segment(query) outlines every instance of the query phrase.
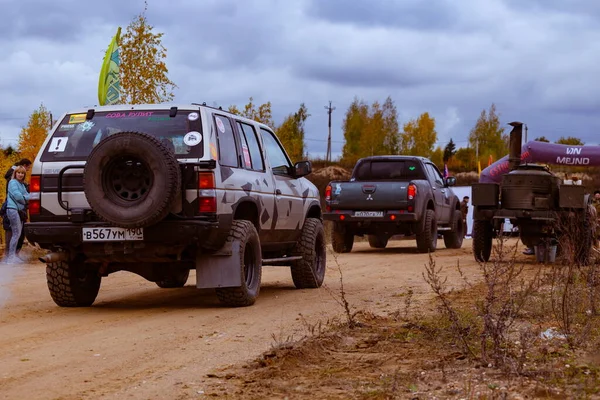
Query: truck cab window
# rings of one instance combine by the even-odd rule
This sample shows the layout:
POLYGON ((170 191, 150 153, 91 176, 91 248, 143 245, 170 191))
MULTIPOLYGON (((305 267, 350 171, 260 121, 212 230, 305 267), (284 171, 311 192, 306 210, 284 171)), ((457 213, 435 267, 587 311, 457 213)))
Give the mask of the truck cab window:
POLYGON ((261 133, 265 147, 267 156, 268 159, 274 174, 279 175, 290 175, 291 163, 272 132, 261 128, 261 133))

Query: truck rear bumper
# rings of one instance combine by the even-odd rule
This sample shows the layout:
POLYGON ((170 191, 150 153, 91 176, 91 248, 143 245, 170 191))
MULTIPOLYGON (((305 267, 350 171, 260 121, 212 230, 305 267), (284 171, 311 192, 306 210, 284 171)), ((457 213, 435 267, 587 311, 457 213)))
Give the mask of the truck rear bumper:
POLYGON ((349 222, 353 223, 360 222, 368 222, 373 224, 380 223, 414 222, 418 221, 417 215, 414 213, 398 211, 381 211, 383 216, 356 216, 354 210, 336 210, 332 212, 323 213, 323 219, 326 220, 341 222, 349 222))
POLYGON ((207 238, 211 232, 218 228, 218 222, 200 221, 163 221, 151 226, 143 228, 143 240, 119 241, 104 241, 98 239, 94 241, 84 241, 83 228, 110 228, 115 227, 109 224, 93 222, 83 223, 62 222, 62 223, 37 222, 25 224, 25 234, 29 242, 39 243, 41 247, 51 246, 76 246, 86 243, 126 243, 165 244, 182 245, 196 243, 207 238))

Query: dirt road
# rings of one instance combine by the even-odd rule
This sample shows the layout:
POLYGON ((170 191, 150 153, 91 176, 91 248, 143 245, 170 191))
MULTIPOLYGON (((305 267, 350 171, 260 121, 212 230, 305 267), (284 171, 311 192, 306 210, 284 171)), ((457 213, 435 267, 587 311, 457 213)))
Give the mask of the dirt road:
MULTIPOLYGON (((296 290, 287 267, 265 267, 260 296, 255 306, 235 309, 221 307, 211 291, 201 291, 195 288, 195 275, 191 275, 186 287, 181 289, 162 289, 138 276, 123 272, 104 278, 99 295, 93 307, 76 309, 60 308, 52 302, 46 286, 44 265, 38 262, 17 267, 0 265, 0 334, 0 398, 5 399, 118 399, 201 398, 210 380, 205 375, 215 369, 254 358, 277 342, 300 337, 307 332, 306 324, 313 325, 344 314, 338 302, 340 274, 333 256, 329 253, 325 287, 314 290, 296 290)), ((392 241, 386 250, 371 250, 366 243, 357 243, 352 253, 338 256, 348 301, 353 308, 378 312, 402 309, 403 300, 399 296, 412 287, 416 300, 429 294, 421 275, 428 255, 416 253, 414 241, 392 241)), ((461 250, 446 250, 441 239, 435 257, 438 265, 453 266, 458 259, 467 274, 475 274, 476 266, 470 251, 471 241, 466 239, 461 250)))

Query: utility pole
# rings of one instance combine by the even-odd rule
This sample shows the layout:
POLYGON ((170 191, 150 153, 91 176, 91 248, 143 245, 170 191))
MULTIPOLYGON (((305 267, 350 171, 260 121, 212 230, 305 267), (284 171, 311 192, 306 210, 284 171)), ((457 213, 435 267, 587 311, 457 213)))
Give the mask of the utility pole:
POLYGON ((328 111, 328 136, 327 147, 326 160, 327 162, 331 162, 331 116, 334 109, 335 111, 335 107, 332 107, 332 101, 329 101, 329 106, 325 106, 325 109, 329 110, 328 111))

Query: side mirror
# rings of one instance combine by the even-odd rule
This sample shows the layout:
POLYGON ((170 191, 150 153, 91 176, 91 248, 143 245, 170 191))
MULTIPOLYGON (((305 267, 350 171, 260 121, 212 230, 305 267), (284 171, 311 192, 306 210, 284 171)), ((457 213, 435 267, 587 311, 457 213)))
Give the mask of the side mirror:
POLYGON ((446 187, 447 186, 454 186, 456 183, 456 178, 454 177, 447 177, 445 180, 446 187))
POLYGON ((311 173, 312 171, 312 165, 310 161, 298 161, 294 166, 294 176, 297 178, 303 177, 311 173))

